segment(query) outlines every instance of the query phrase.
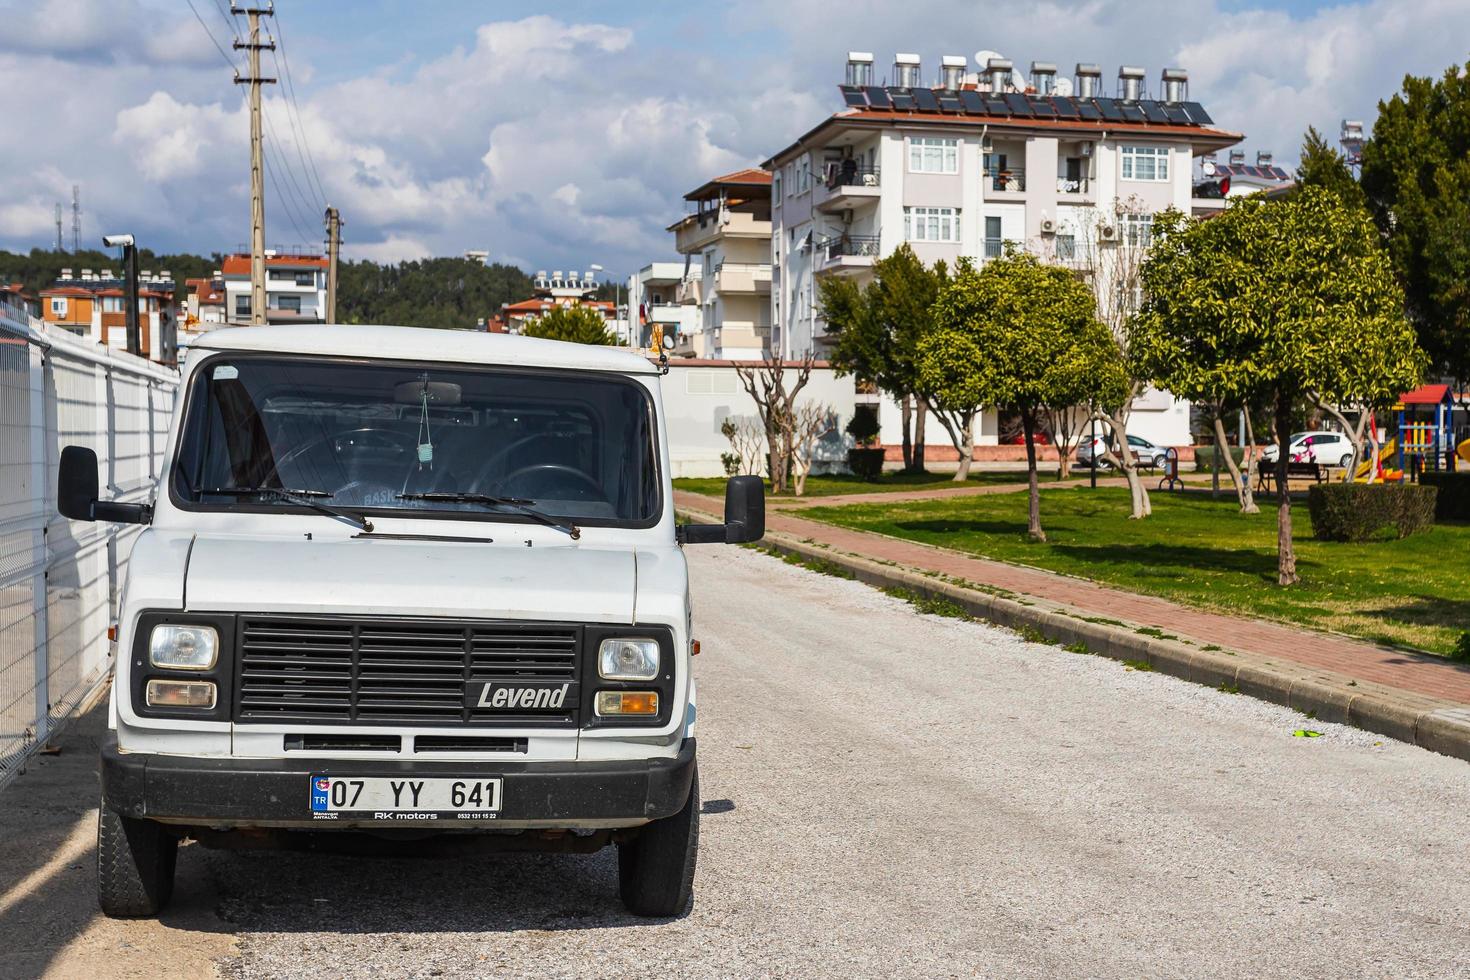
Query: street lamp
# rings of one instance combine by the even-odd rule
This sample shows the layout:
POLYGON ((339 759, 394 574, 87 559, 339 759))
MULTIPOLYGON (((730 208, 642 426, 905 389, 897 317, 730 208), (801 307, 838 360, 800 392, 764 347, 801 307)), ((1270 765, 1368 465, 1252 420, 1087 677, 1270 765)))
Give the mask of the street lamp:
POLYGON ((126 338, 126 349, 129 354, 141 355, 141 341, 138 316, 138 270, 135 237, 131 234, 104 235, 102 241, 106 247, 120 247, 122 251, 122 260, 125 272, 126 338))

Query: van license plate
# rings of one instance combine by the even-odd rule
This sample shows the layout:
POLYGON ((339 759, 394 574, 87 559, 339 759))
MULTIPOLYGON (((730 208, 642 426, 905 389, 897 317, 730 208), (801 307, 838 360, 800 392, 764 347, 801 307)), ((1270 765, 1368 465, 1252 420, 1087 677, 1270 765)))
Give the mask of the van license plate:
POLYGON ((313 774, 310 778, 310 808, 312 813, 329 819, 337 814, 374 815, 379 819, 477 819, 493 818, 501 808, 502 778, 477 779, 388 777, 337 777, 313 774))

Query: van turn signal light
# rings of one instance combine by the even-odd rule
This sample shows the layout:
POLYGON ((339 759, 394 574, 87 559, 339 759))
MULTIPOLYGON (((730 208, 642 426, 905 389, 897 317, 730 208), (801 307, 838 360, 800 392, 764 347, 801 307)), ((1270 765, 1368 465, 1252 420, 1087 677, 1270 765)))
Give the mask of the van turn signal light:
POLYGON ((213 682, 203 681, 183 681, 154 679, 148 681, 145 691, 147 706, 152 707, 187 707, 211 709, 216 705, 217 689, 213 682))
POLYGON ((658 712, 658 692, 601 691, 596 695, 596 714, 601 717, 616 716, 655 716, 658 712))

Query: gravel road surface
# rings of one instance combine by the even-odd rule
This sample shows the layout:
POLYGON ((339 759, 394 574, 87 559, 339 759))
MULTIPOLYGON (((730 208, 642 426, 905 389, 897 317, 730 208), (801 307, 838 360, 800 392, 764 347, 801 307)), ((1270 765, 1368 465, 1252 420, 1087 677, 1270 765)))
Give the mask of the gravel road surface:
POLYGON ((1301 976, 1470 976, 1470 768, 1464 763, 1262 703, 1022 640, 1003 629, 925 615, 868 587, 806 571, 753 551, 694 547, 703 825, 695 904, 683 919, 649 922, 628 917, 617 902, 615 854, 454 859, 210 852, 190 845, 180 853, 177 907, 159 923, 112 923, 94 914, 88 812, 95 799, 82 745, 66 762, 41 763, 0 799, 0 925, 0 975, 303 977, 642 976, 1301 976), (52 840, 50 872, 35 860, 13 875, 30 832, 52 840), (19 798, 29 780, 63 802, 45 809, 19 798))

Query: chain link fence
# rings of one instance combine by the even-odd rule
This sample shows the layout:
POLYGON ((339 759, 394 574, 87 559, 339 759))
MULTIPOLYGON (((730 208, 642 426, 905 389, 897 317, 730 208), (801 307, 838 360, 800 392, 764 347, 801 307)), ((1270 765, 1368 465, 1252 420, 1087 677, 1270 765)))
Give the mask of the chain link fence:
POLYGON ((114 621, 128 556, 141 527, 68 521, 56 512, 55 475, 62 446, 87 445, 98 453, 103 498, 131 501, 148 500, 158 477, 178 380, 175 372, 51 328, 16 306, 0 301, 0 790, 105 679, 111 666, 107 629, 114 621))

